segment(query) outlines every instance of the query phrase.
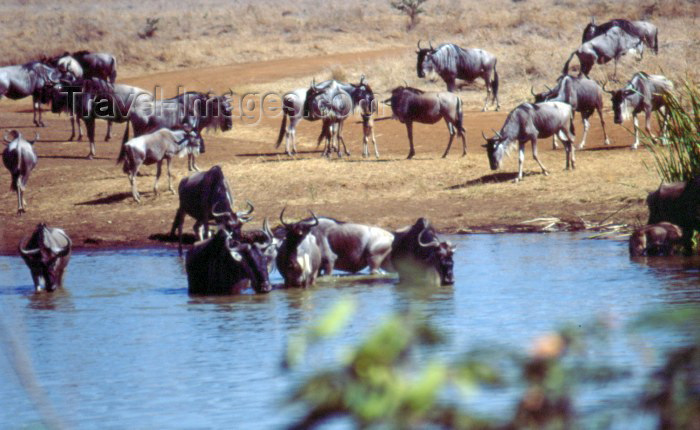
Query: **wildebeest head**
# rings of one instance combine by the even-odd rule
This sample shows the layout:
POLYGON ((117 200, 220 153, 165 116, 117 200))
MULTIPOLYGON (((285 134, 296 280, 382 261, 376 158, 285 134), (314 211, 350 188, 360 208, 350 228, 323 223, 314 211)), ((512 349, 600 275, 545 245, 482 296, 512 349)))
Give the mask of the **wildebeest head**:
POLYGON ((591 39, 595 37, 597 26, 595 22, 595 18, 591 16, 591 20, 584 29, 582 37, 582 44, 591 39))
POLYGON ((245 243, 241 243, 234 240, 230 234, 227 240, 227 247, 230 255, 233 260, 238 263, 245 273, 245 277, 250 280, 252 288, 258 293, 266 293, 271 291, 271 285, 269 281, 268 266, 267 260, 258 247, 245 243))
POLYGON ((553 89, 545 85, 545 86, 548 90, 543 92, 537 93, 535 93, 533 87, 531 87, 531 93, 534 98, 534 103, 540 103, 549 100, 557 95, 556 87, 553 89))
POLYGON ((621 89, 610 91, 605 88, 605 82, 601 88, 607 93, 611 95, 611 101, 613 106, 614 116, 614 122, 617 124, 622 124, 625 119, 629 116, 627 105, 627 98, 637 93, 633 88, 627 87, 621 89))
POLYGON ((291 224, 284 221, 283 215, 286 208, 284 208, 280 215, 280 220, 285 230, 285 238, 281 246, 284 248, 282 251, 287 258, 277 259, 278 269, 282 274, 287 285, 297 287, 303 286, 313 271, 318 270, 312 266, 312 256, 306 251, 310 251, 307 247, 300 251, 300 248, 306 240, 316 239, 309 235, 312 228, 318 225, 319 221, 315 214, 311 211, 312 219, 299 221, 291 224))
POLYGON ((254 210, 254 206, 250 201, 246 201, 249 210, 236 212, 225 207, 227 206, 225 201, 220 200, 213 206, 211 215, 220 227, 232 233, 236 237, 240 236, 243 223, 250 221, 252 218, 251 214, 254 210), (219 212, 217 210, 218 206, 223 206, 223 210, 219 212))
POLYGON ((38 292, 41 288, 40 284, 42 280, 47 291, 52 291, 61 286, 63 272, 70 256, 72 243, 69 237, 60 229, 50 229, 43 223, 39 223, 31 236, 20 241, 18 249, 21 256, 29 268, 35 281, 35 287, 38 292))
POLYGON ((297 222, 293 223, 288 223, 284 221, 284 213, 287 207, 285 207, 280 214, 280 221, 282 225, 286 229, 286 238, 296 238, 295 242, 297 243, 302 240, 310 231, 314 227, 319 224, 319 221, 315 214, 311 210, 310 212, 312 216, 312 220, 302 221, 297 222))
POLYGON ((630 236, 629 245, 630 256, 634 257, 645 256, 663 256, 673 254, 675 246, 680 244, 683 234, 681 228, 676 225, 666 222, 662 222, 657 224, 647 225, 639 228, 630 236))
POLYGON ((453 258, 455 247, 449 241, 443 242, 439 240, 432 230, 425 228, 418 236, 418 243, 421 248, 432 250, 429 255, 432 262, 440 277, 441 285, 450 285, 454 284, 454 275, 453 271, 454 265, 453 258), (424 236, 432 236, 432 240, 426 243, 424 236))
POLYGON ((419 78, 423 78, 426 76, 426 72, 430 72, 433 70, 432 61, 429 56, 436 51, 435 50, 429 41, 429 48, 421 48, 420 41, 419 39, 417 46, 419 48, 416 50, 417 58, 417 75, 419 78))
POLYGON ((482 146, 486 148, 491 169, 496 170, 500 168, 500 165, 505 154, 507 153, 508 139, 500 134, 497 131, 493 137, 489 138, 482 132, 482 137, 488 142, 482 146))
POLYGON ((374 94, 371 88, 365 79, 365 75, 362 75, 360 81, 357 85, 353 85, 355 90, 353 95, 353 99, 352 101, 354 106, 359 106, 363 114, 369 114, 373 113, 375 109, 374 102, 374 94))

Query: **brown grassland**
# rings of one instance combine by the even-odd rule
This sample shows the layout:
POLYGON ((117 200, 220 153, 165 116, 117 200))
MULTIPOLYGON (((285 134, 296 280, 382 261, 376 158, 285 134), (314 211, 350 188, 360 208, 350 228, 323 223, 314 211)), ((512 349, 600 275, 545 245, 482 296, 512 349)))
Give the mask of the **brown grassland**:
MULTIPOLYGON (((0 45, 0 65, 18 64, 47 55, 82 49, 114 53, 119 63, 118 81, 151 89, 158 84, 170 96, 180 84, 188 90, 246 93, 282 92, 330 77, 356 82, 363 73, 379 97, 404 81, 428 90, 445 88, 443 82, 417 79, 414 50, 418 39, 482 48, 497 54, 502 112, 479 112, 485 91, 480 80, 459 93, 464 101, 469 154, 462 159, 458 142, 446 160, 440 158, 448 137, 445 125, 415 126, 417 159, 405 160, 408 149, 405 127, 394 120, 376 123, 381 159, 361 160, 361 128, 354 117, 346 123, 344 134, 353 156, 339 160, 320 159, 315 143, 320 124, 303 122, 296 131, 302 152, 292 160, 274 147, 281 118, 260 115, 260 105, 236 107, 235 114, 248 114, 252 119, 235 117, 233 131, 205 134, 208 151, 199 158, 200 168, 220 164, 234 189, 237 206, 249 199, 255 203, 258 226, 264 216, 275 219, 286 204, 290 216, 304 216, 308 208, 317 213, 393 229, 412 222, 419 216, 426 216, 443 232, 520 231, 554 223, 552 229, 582 228, 608 222, 632 225, 646 220, 645 195, 660 183, 647 150, 629 151, 631 121, 621 126, 613 124, 609 99, 605 101, 607 127, 614 145, 602 146, 602 131, 595 115, 585 151, 577 151, 577 170, 564 172, 564 150, 552 150, 549 138, 539 143, 541 158, 552 174, 541 176, 527 146, 524 182, 511 183, 518 165, 515 151, 498 173, 490 171, 480 135, 500 128, 509 110, 530 98, 530 87, 540 88, 555 81, 566 58, 579 45, 581 32, 592 14, 600 22, 614 18, 647 19, 659 27, 659 56, 646 52, 641 62, 630 55, 623 57, 617 73, 623 81, 639 70, 664 74, 676 82, 700 79, 700 2, 675 0, 638 1, 510 0, 429 0, 426 13, 413 31, 405 31, 406 18, 389 9, 388 2, 300 0, 296 2, 203 0, 194 7, 183 1, 72 1, 22 0, 0 4, 0 32, 7 43, 0 45), (137 34, 149 17, 161 18, 153 38, 141 39, 137 34)), ((16 201, 5 172, 0 180, 0 252, 13 253, 19 240, 40 221, 65 228, 77 247, 135 246, 159 244, 153 238, 168 233, 178 199, 166 191, 167 177, 161 177, 159 197, 151 193, 155 167, 146 167, 138 181, 144 203, 132 202, 127 179, 115 162, 124 125, 116 125, 113 141, 103 142, 105 123, 98 123, 98 160, 86 161, 87 142, 66 142, 71 130, 67 118, 45 113, 46 129, 31 127, 31 102, 2 100, 0 104, 0 131, 16 128, 28 136, 39 130, 42 140, 35 145, 40 161, 27 186, 28 213, 16 216, 16 201)), ((594 67, 591 78, 606 80, 613 71, 612 64, 594 67)), ((185 159, 174 159, 175 184, 187 174, 185 159)), ((582 125, 577 116, 576 130, 580 140, 582 125)))

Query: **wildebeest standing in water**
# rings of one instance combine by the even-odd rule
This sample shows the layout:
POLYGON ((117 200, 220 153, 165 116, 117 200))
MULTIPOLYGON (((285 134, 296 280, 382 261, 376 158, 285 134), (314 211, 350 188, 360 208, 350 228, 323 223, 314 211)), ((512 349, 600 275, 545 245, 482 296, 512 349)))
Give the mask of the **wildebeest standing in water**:
POLYGON ((2 153, 3 165, 10 171, 11 177, 11 190, 17 192, 18 208, 18 215, 25 212, 26 202, 24 198, 24 192, 31 172, 35 167, 38 161, 37 156, 33 148, 34 143, 40 138, 37 132, 33 140, 27 140, 23 138, 21 133, 15 130, 9 132, 5 132, 3 139, 6 146, 2 153))
POLYGON ((72 243, 69 237, 62 229, 47 227, 46 224, 40 223, 30 237, 20 241, 18 251, 30 270, 36 291, 40 291, 44 287, 48 292, 63 286, 63 281, 65 270, 70 258, 72 243))
POLYGON ((463 145, 463 156, 467 154, 466 139, 466 132, 463 126, 463 115, 461 98, 452 92, 425 92, 416 88, 400 86, 392 90, 392 97, 385 102, 391 105, 393 116, 406 126, 410 147, 407 159, 411 159, 415 154, 413 139, 413 122, 429 124, 434 124, 444 118, 450 135, 447 147, 441 158, 446 158, 456 133, 461 137, 463 145))
POLYGON ((646 200, 649 210, 649 218, 647 224, 657 224, 663 222, 668 222, 679 226, 683 232, 682 243, 686 254, 690 254, 692 250, 692 239, 695 231, 700 231, 700 176, 696 176, 693 180, 661 185, 656 191, 649 193, 646 200))
POLYGON ((481 77, 485 83, 487 93, 482 111, 486 111, 486 106, 490 95, 492 104, 496 102, 496 110, 501 109, 498 98, 499 78, 496 68, 497 60, 495 56, 484 50, 471 48, 465 49, 453 44, 443 44, 434 49, 430 43, 430 48, 421 48, 419 40, 417 54, 417 75, 421 78, 434 71, 446 82, 448 92, 453 92, 456 88, 455 80, 460 79, 470 82, 481 77))
POLYGON ((33 107, 33 124, 41 128, 45 126, 41 118, 42 115, 41 104, 49 102, 49 89, 59 81, 60 73, 55 69, 39 61, 34 61, 21 65, 15 65, 0 67, 0 97, 6 97, 13 100, 18 100, 32 95, 33 107))
POLYGON ((637 115, 641 112, 645 112, 645 130, 650 137, 654 138, 650 125, 651 113, 658 110, 663 112, 662 139, 665 134, 667 124, 668 110, 665 99, 669 92, 673 90, 673 82, 661 75, 649 75, 643 72, 637 72, 623 89, 611 91, 604 90, 611 95, 614 114, 614 122, 621 125, 629 116, 630 110, 632 113, 634 126, 635 140, 631 149, 636 149, 639 144, 639 129, 637 115))
POLYGON ((519 145, 519 162, 518 175, 514 182, 522 181, 525 144, 530 141, 532 145, 533 157, 540 167, 544 175, 548 175, 548 171, 539 160, 537 152, 537 139, 550 137, 556 134, 563 143, 566 151, 566 169, 575 168, 575 150, 573 143, 575 139, 572 107, 568 104, 560 102, 544 102, 537 104, 523 103, 510 112, 501 130, 493 137, 489 138, 482 134, 487 143, 485 146, 492 170, 497 170, 500 166, 503 157, 509 149, 509 146, 517 141, 519 145))
POLYGON ((619 27, 613 27, 605 33, 594 38, 584 43, 575 51, 570 56, 565 63, 562 72, 563 75, 568 75, 569 65, 575 54, 579 58, 581 73, 588 77, 591 70, 594 64, 605 64, 614 59, 614 69, 613 80, 616 80, 617 67, 617 63, 621 57, 631 51, 635 51, 639 53, 643 50, 643 44, 641 39, 626 32, 619 27))
POLYGON ((440 241, 435 230, 426 218, 419 218, 414 225, 394 232, 394 239, 392 244, 391 261, 399 276, 401 282, 410 284, 447 285, 454 284, 454 267, 453 256, 455 248, 450 242, 440 241))
POLYGON ((276 261, 277 268, 284 280, 286 286, 293 287, 308 287, 313 285, 319 273, 322 260, 322 255, 316 237, 309 232, 320 223, 318 219, 312 211, 312 220, 306 220, 290 223, 284 221, 285 207, 280 214, 280 221, 284 229, 285 236, 278 250, 276 261))
POLYGON ((643 43, 649 47, 656 54, 658 54, 658 30, 654 25, 646 21, 631 21, 623 19, 614 19, 599 25, 595 24, 595 19, 593 16, 590 23, 584 29, 582 37, 582 44, 600 35, 604 34, 613 27, 618 27, 628 33, 641 39, 643 43))
POLYGON ((258 293, 266 293, 271 290, 266 259, 258 247, 237 241, 230 232, 221 229, 213 237, 198 243, 188 252, 186 259, 186 268, 188 280, 188 290, 190 294, 216 295, 237 293, 249 284, 258 293))
MULTIPOLYGON (((588 131, 590 127, 589 117, 597 110, 599 116, 604 135, 604 144, 609 146, 610 142, 605 127, 605 121, 602 113, 603 101, 603 92, 598 83, 581 75, 577 77, 569 75, 562 75, 557 80, 557 84, 553 89, 537 94, 531 89, 532 94, 535 98, 535 103, 539 103, 545 101, 558 101, 570 104, 573 109, 573 116, 577 112, 581 113, 583 124, 583 135, 580 143, 578 149, 583 149, 585 145, 588 131)), ((553 148, 557 148, 555 136, 552 137, 553 148)))
POLYGON ((665 256, 672 255, 674 251, 674 246, 682 244, 682 239, 683 233, 679 226, 666 222, 639 227, 630 237, 629 244, 630 256, 634 257, 645 256, 665 256))

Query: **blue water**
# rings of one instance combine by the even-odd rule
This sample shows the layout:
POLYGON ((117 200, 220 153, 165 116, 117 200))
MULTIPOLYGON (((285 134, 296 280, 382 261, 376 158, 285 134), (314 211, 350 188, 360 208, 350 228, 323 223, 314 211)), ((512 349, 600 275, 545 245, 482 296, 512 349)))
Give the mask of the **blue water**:
MULTIPOLYGON (((629 260, 626 243, 606 240, 581 240, 581 235, 562 234, 482 235, 450 237, 458 246, 455 257, 455 287, 408 289, 396 285, 395 279, 353 283, 343 279, 325 280, 310 290, 276 290, 266 295, 249 294, 222 298, 189 298, 183 262, 174 251, 149 249, 73 253, 62 292, 34 294, 29 271, 18 257, 0 257, 0 428, 25 428, 46 425, 59 428, 279 428, 290 422, 295 412, 282 402, 297 382, 313 370, 332 363, 347 346, 355 344, 388 313, 410 307, 421 309, 451 340, 438 349, 438 354, 450 360, 469 348, 490 345, 527 351, 534 339, 567 323, 587 323, 598 317, 610 322, 612 340, 601 350, 590 351, 594 356, 630 370, 629 380, 602 390, 581 393, 582 410, 597 410, 619 399, 630 398, 659 359, 658 352, 678 344, 679 338, 658 333, 630 336, 624 326, 644 311, 700 302, 700 260, 684 258, 629 260), (351 296, 359 305, 351 323, 341 336, 314 350, 308 367, 287 373, 280 365, 287 341, 340 299, 351 296)), ((513 396, 477 396, 468 401, 478 411, 511 411, 513 396)), ((272 282, 282 282, 276 272, 272 282)))

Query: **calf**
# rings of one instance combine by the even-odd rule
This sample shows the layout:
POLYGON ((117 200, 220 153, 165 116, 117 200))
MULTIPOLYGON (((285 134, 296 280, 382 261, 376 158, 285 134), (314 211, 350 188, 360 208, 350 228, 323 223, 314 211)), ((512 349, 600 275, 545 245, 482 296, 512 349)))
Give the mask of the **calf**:
POLYGON ((40 138, 36 132, 34 140, 25 140, 20 132, 13 130, 4 134, 4 141, 6 146, 2 154, 3 164, 10 171, 11 177, 11 190, 17 192, 18 208, 17 214, 23 214, 26 210, 26 202, 24 198, 24 192, 30 174, 37 164, 38 159, 33 147, 34 143, 40 138))
POLYGON ((683 233, 679 226, 666 222, 661 222, 656 224, 648 225, 639 228, 630 236, 629 245, 630 256, 634 257, 645 256, 664 256, 673 255, 675 245, 681 245, 683 233))

